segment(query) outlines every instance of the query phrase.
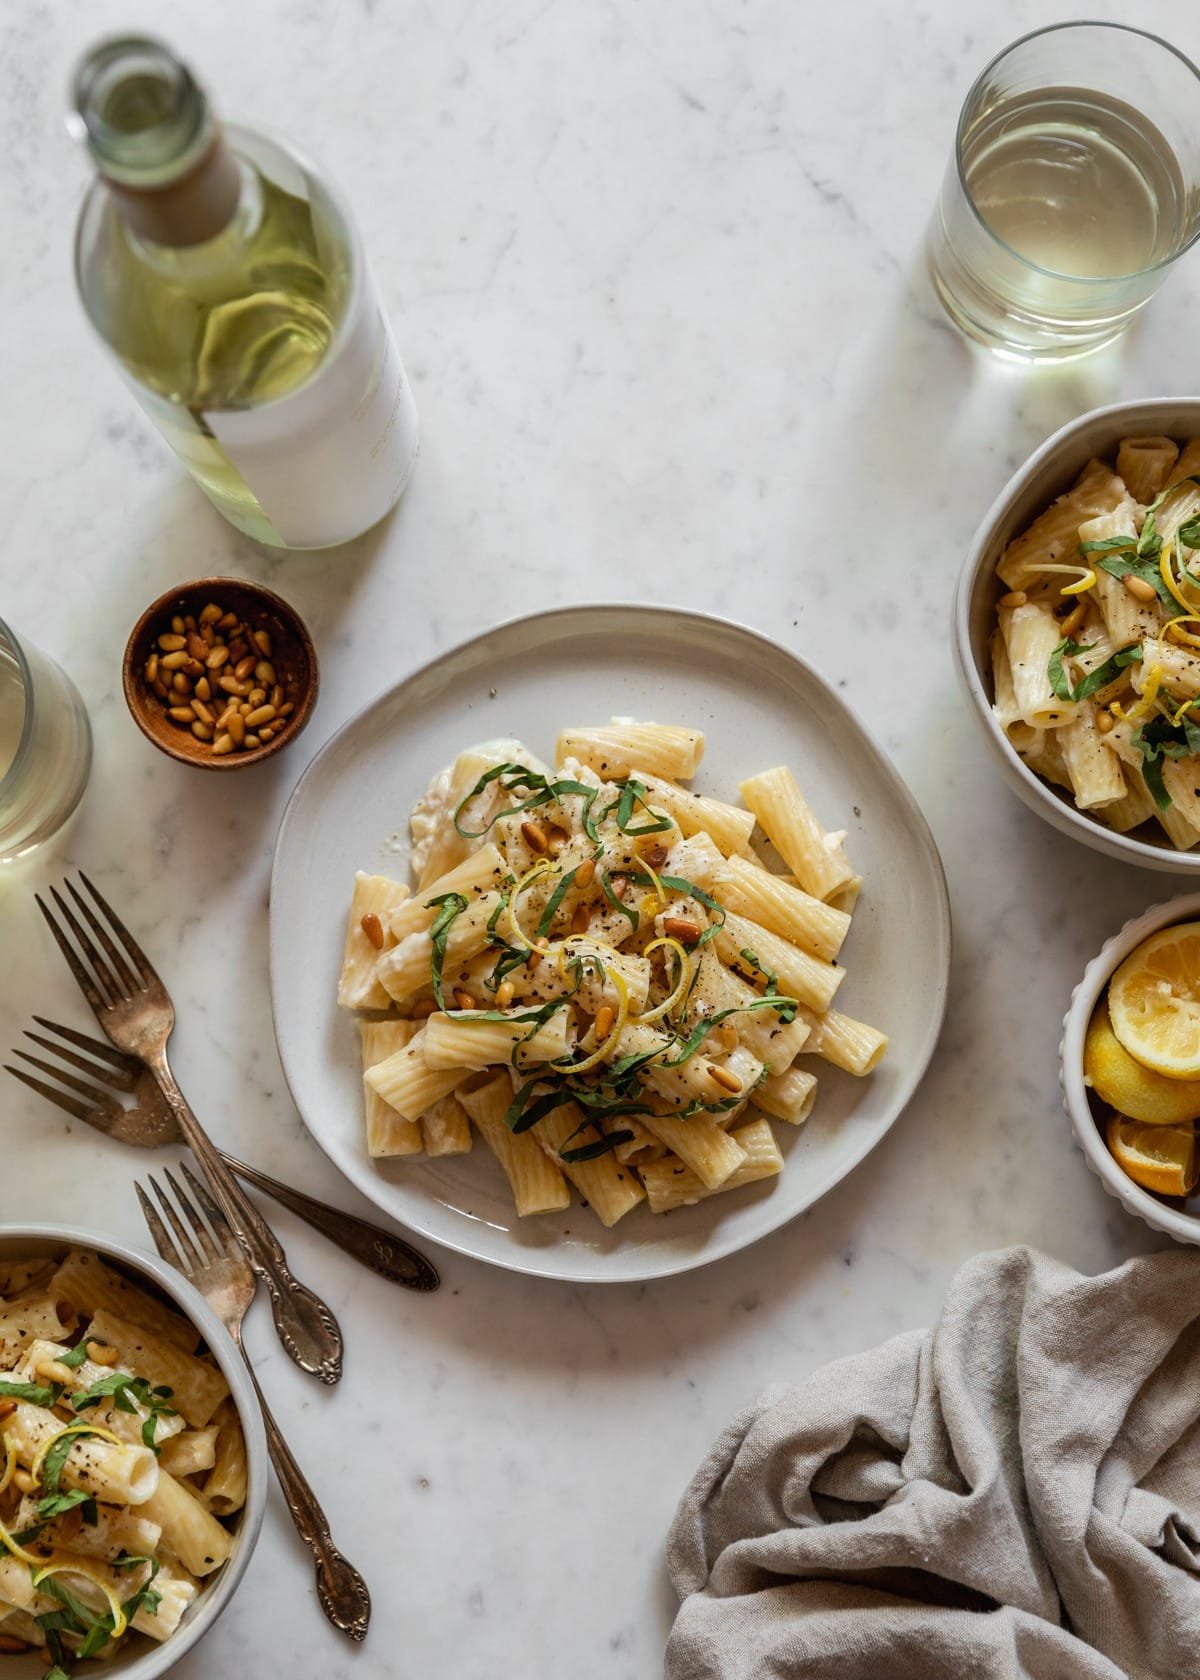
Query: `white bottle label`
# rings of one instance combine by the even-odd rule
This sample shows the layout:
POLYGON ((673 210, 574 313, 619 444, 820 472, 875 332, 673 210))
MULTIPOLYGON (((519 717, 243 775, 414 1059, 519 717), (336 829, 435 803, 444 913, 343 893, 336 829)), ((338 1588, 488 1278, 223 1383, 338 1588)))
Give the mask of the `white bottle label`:
POLYGON ((418 421, 413 397, 371 273, 364 268, 341 339, 313 379, 293 394, 258 408, 244 411, 204 411, 205 421, 286 545, 302 548, 327 546, 344 541, 371 527, 393 507, 408 484, 418 448, 418 421))

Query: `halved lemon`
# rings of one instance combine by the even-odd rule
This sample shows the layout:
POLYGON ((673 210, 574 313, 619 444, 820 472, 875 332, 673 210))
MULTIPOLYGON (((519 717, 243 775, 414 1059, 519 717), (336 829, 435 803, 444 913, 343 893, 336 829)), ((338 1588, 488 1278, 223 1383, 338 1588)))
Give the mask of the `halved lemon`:
POLYGON ((1143 1122, 1160 1125, 1181 1126, 1200 1118, 1200 1080, 1169 1079, 1145 1066, 1129 1054, 1113 1032, 1107 1007, 1102 1001, 1096 1009, 1088 1028, 1084 1049, 1084 1076, 1101 1101, 1122 1114, 1143 1122))
POLYGON ((1170 1079, 1193 1079, 1200 1076, 1200 923, 1189 922, 1161 930, 1138 946, 1112 976, 1108 994, 1111 1023, 1117 1039, 1137 1061, 1170 1079))
POLYGON ((1127 1176, 1144 1188, 1166 1196, 1184 1197, 1190 1194, 1200 1174, 1195 1135, 1192 1129, 1142 1123, 1114 1113, 1108 1124, 1106 1136, 1109 1149, 1127 1176))

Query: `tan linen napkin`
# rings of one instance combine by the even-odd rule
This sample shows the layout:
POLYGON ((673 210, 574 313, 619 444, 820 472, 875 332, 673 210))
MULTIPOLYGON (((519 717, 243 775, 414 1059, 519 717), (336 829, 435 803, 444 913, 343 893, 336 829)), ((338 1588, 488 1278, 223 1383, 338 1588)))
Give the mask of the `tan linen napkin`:
POLYGON ((1123 1680, 1189 1680, 1200 1675, 1200 1254, 1181 1249, 1133 1259, 1109 1274, 1089 1279, 1026 1247, 975 1257, 953 1279, 939 1324, 827 1366, 796 1388, 769 1393, 734 1421, 716 1443, 682 1499, 668 1541, 668 1571, 682 1602, 666 1651, 667 1680, 1123 1680))

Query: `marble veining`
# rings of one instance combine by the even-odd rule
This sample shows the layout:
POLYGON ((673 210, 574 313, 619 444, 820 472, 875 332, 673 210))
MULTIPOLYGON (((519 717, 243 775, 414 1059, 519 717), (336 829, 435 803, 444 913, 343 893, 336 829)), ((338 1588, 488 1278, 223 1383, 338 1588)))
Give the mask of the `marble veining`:
MULTIPOLYGON (((456 0, 398 8, 368 0, 209 0, 153 19, 191 59, 226 113, 296 133, 333 169, 356 205, 422 411, 423 451, 405 503, 384 526, 335 556, 266 556, 229 531, 178 471, 91 342, 72 293, 70 236, 85 169, 61 130, 69 63, 91 34, 139 21, 120 0, 94 0, 86 15, 39 0, 0 19, 4 362, 0 609, 64 662, 83 690, 97 733, 93 788, 70 836, 0 884, 0 1018, 9 1044, 32 1009, 88 1025, 30 893, 80 863, 136 924, 177 997, 177 1075, 212 1131, 269 1170, 348 1208, 368 1211, 309 1140, 289 1100, 274 1049, 266 984, 266 890, 274 828, 306 757, 355 710, 416 663, 500 618, 581 598, 682 603, 741 619, 795 647, 834 683, 894 758, 929 818, 947 864, 957 936, 951 1007, 933 1071, 886 1143, 809 1215, 717 1267, 639 1287, 585 1289, 528 1280, 439 1253, 445 1290, 419 1299, 360 1273, 282 1211, 276 1219, 297 1273, 320 1284, 347 1332, 346 1380, 329 1393, 288 1365, 260 1304, 247 1333, 260 1373, 348 1553, 370 1579, 376 1614, 365 1649, 349 1651, 318 1614, 308 1560, 276 1498, 241 1593, 180 1680, 227 1670, 349 1676, 640 1680, 657 1670, 671 1609, 660 1558, 676 1498, 721 1425, 760 1389, 932 1318, 952 1270, 975 1250, 1026 1240, 1092 1271, 1158 1241, 1105 1195, 1075 1153, 1058 1102, 1055 1059, 1061 1016, 1086 959, 1127 916, 1172 893, 1171 882, 1088 854, 1023 810, 986 764, 953 680, 946 627, 951 588, 971 531, 1010 472, 1058 424, 1101 401, 1195 390, 1189 360, 1200 259, 1185 260, 1126 344, 1072 369, 1020 375, 968 350, 940 316, 920 272, 919 246, 968 81, 1005 38, 1062 16, 1051 0, 966 0, 834 7, 753 0, 675 8, 660 0, 456 0), (308 619, 323 658, 322 702, 302 745, 249 775, 207 780, 161 759, 136 732, 119 697, 119 650, 144 602, 175 581, 213 571, 243 572, 282 590, 308 619)), ((1 1086, 0 1219, 62 1216, 143 1240, 130 1180, 147 1162, 1 1086)), ((1200 57, 1200 22, 1175 0, 1145 0, 1136 20, 1200 57)))

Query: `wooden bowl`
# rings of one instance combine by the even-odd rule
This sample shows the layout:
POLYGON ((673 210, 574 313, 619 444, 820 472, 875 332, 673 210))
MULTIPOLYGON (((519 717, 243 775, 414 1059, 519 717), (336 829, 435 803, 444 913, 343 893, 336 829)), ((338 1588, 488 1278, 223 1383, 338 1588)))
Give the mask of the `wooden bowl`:
MULTIPOLYGON (((319 684, 318 662, 312 638, 300 617, 283 599, 264 587, 244 579, 212 576, 179 585, 153 601, 135 624, 125 648, 122 673, 123 690, 128 709, 141 731, 157 748, 180 763, 212 771, 235 771, 262 762, 287 746, 306 726, 316 701, 319 684), (164 701, 146 680, 145 668, 161 634, 170 633, 172 617, 198 616, 210 601, 235 614, 254 630, 266 630, 271 641, 271 662, 294 707, 280 732, 257 747, 214 755, 212 747, 167 716, 170 700, 164 701)), ((221 694, 211 704, 214 710, 226 698, 221 694)))

